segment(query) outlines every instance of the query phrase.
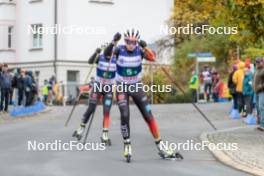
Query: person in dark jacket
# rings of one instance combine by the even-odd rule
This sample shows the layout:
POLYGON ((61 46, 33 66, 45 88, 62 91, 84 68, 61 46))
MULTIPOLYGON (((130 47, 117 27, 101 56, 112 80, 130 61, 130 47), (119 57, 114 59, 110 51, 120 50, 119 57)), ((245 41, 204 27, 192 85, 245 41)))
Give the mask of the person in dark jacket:
POLYGON ((12 78, 11 81, 11 86, 9 98, 9 105, 12 105, 13 103, 13 98, 14 90, 16 87, 16 82, 13 81, 15 81, 14 78, 14 73, 13 75, 14 69, 9 69, 9 73, 10 73, 12 78))
POLYGON ((15 79, 16 87, 18 91, 18 106, 21 106, 24 98, 24 82, 23 73, 26 71, 22 70, 22 72, 20 68, 19 69, 18 67, 17 72, 14 78, 15 79))
POLYGON ((213 94, 213 98, 214 102, 218 102, 219 101, 220 87, 221 86, 220 75, 217 71, 214 71, 212 74, 212 82, 213 94))
POLYGON ((233 109, 237 110, 238 108, 237 101, 236 86, 234 82, 233 81, 233 76, 236 70, 237 70, 237 66, 235 65, 233 65, 233 69, 231 73, 229 74, 228 81, 228 85, 229 91, 233 99, 233 109))
POLYGON ((259 122, 260 126, 257 129, 261 131, 264 131, 264 63, 262 58, 261 57, 257 57, 255 62, 256 64, 256 68, 257 68, 256 72, 254 76, 254 92, 256 93, 257 105, 257 110, 259 118, 259 122))
POLYGON ((4 112, 8 112, 8 108, 10 92, 12 87, 12 77, 8 70, 8 65, 6 64, 4 64, 2 72, 0 76, 1 92, 1 99, 0 108, 0 112, 4 110, 4 112))
POLYGON ((26 75, 24 79, 25 95, 26 101, 25 106, 30 106, 31 104, 31 97, 32 91, 33 81, 31 76, 30 75, 30 71, 28 71, 27 70, 26 75))

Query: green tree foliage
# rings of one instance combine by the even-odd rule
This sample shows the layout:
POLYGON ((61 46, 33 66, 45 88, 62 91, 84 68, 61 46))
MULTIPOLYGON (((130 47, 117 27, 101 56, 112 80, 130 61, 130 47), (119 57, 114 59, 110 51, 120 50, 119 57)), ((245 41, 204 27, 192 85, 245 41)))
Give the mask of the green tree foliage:
POLYGON ((209 25, 217 27, 221 26, 230 27, 238 27, 238 34, 234 35, 221 35, 217 34, 195 35, 178 34, 170 36, 170 40, 174 41, 175 53, 173 65, 173 71, 178 81, 187 87, 187 82, 190 76, 190 72, 194 68, 194 64, 193 60, 187 58, 188 53, 201 52, 211 52, 216 57, 217 61, 215 64, 216 68, 222 73, 228 73, 228 66, 234 63, 237 56, 237 47, 240 47, 240 55, 242 55, 242 59, 248 57, 254 58, 263 55, 264 27, 264 0, 228 0, 224 1, 210 0, 175 0, 173 13, 168 24, 173 27, 185 26, 188 24, 193 24, 193 26, 209 25))
POLYGON ((252 62, 256 57, 260 56, 264 56, 264 49, 261 49, 250 47, 248 49, 247 47, 244 51, 244 55, 243 53, 242 57, 244 61, 246 58, 251 58, 252 62))
POLYGON ((233 40, 239 43, 239 45, 244 47, 248 47, 252 45, 256 47, 262 47, 262 43, 264 38, 264 1, 262 0, 229 0, 224 2, 223 4, 225 13, 220 13, 222 14, 218 17, 226 20, 226 24, 231 25, 238 26, 239 34, 232 37, 233 40))
MULTIPOLYGON (((160 68, 154 70, 155 74, 153 74, 153 85, 159 85, 161 87, 169 84, 168 77, 167 79, 165 75, 160 68)), ((156 103, 164 103, 165 98, 168 93, 162 92, 153 92, 153 102, 156 103)), ((147 85, 151 86, 152 84, 151 79, 151 74, 145 74, 143 77, 143 81, 145 85, 147 85)), ((150 97, 151 97, 151 92, 147 92, 147 96, 150 97)))

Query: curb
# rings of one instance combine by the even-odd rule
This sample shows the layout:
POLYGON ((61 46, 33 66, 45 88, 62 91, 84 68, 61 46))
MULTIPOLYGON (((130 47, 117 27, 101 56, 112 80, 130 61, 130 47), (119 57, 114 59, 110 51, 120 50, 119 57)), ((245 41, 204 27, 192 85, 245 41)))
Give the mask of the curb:
POLYGON ((52 109, 47 107, 42 111, 38 112, 26 115, 22 115, 17 117, 10 116, 15 119, 17 118, 18 119, 28 117, 32 117, 38 115, 47 113, 51 111, 52 111, 52 109))
MULTIPOLYGON (((264 171, 257 168, 252 168, 243 164, 240 163, 234 160, 224 151, 217 150, 213 150, 209 148, 208 149, 215 157, 215 158, 221 162, 226 165, 234 168, 241 171, 258 176, 264 176, 264 171)), ((214 131, 216 132, 205 132, 200 135, 200 139, 203 141, 209 141, 211 144, 212 142, 208 139, 208 135, 211 134, 213 134, 221 132, 235 131, 236 129, 247 128, 252 128, 252 126, 248 127, 238 127, 229 129, 214 131)))
POLYGON ((53 110, 52 108, 46 107, 43 111, 35 113, 28 115, 21 116, 17 117, 13 117, 9 115, 10 120, 1 119, 0 117, 0 125, 3 124, 11 123, 13 122, 20 121, 28 119, 33 119, 34 116, 41 115, 51 112, 53 110))

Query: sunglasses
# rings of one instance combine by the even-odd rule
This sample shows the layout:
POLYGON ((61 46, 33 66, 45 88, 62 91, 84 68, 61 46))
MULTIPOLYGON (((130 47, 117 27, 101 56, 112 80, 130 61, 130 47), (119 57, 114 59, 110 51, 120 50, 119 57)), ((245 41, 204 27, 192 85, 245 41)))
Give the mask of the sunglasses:
POLYGON ((127 40, 125 40, 126 44, 131 45, 136 45, 137 43, 137 41, 127 40))

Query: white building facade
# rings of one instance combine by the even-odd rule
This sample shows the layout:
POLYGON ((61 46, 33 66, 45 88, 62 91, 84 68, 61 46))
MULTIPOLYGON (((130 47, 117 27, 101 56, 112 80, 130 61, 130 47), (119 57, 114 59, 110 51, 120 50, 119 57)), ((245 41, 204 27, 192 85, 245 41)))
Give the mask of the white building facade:
POLYGON ((151 44, 164 35, 161 32, 161 27, 169 19, 173 4, 173 0, 0 0, 0 62, 8 63, 12 67, 20 67, 34 72, 38 78, 40 86, 45 79, 49 79, 52 75, 56 75, 58 81, 63 81, 64 84, 83 84, 90 68, 87 61, 96 48, 107 42, 111 41, 113 36, 117 31, 122 33, 127 29, 134 28, 139 30, 143 39, 151 44))

